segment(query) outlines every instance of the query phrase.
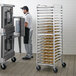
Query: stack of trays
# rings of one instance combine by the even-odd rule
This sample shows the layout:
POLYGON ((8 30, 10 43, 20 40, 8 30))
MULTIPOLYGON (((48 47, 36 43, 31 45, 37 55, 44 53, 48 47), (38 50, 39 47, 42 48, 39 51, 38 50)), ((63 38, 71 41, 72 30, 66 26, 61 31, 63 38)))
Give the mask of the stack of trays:
POLYGON ((37 40, 38 42, 37 42, 37 48, 38 49, 37 52, 38 52, 38 61, 39 63, 45 63, 46 64, 48 63, 48 64, 53 64, 54 56, 55 56, 55 62, 57 62, 60 59, 61 56, 61 40, 60 40, 60 36, 57 36, 55 37, 55 40, 53 40, 53 35, 47 35, 47 36, 46 35, 42 35, 42 36, 41 35, 38 37, 38 40, 37 40), (54 51, 56 52, 54 53, 54 51), (55 43, 55 44, 54 44, 55 43), (54 55, 55 54, 55 55, 54 55))
POLYGON ((51 7, 44 7, 46 8, 42 7, 38 7, 37 10, 37 63, 48 64, 52 64, 52 65, 61 59, 62 47, 62 9, 58 8, 56 8, 53 6, 51 7))

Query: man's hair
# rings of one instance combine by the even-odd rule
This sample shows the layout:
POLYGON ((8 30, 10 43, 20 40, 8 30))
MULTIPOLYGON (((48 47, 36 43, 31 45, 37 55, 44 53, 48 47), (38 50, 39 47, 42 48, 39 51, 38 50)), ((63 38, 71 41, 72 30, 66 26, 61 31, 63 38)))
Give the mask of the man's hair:
POLYGON ((27 6, 23 6, 21 9, 28 11, 29 11, 29 8, 27 6))

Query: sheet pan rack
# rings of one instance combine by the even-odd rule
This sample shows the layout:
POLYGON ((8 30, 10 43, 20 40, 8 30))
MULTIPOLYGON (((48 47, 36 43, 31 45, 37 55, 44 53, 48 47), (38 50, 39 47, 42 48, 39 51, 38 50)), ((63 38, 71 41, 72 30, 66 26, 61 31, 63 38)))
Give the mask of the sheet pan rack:
POLYGON ((36 51, 37 49, 36 58, 36 68, 38 71, 41 70, 41 66, 39 65, 44 65, 51 66, 53 67, 53 71, 56 73, 58 72, 58 69, 56 67, 56 63, 59 61, 61 61, 62 67, 66 67, 66 63, 64 62, 63 61, 63 7, 60 5, 49 6, 43 5, 38 5, 37 8, 37 19, 36 34, 36 51))

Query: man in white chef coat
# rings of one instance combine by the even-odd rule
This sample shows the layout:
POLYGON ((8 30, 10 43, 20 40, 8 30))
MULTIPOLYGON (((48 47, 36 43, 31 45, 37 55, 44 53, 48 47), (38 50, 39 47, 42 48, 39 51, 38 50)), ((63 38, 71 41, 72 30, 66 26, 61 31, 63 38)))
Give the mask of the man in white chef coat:
POLYGON ((26 53, 26 56, 25 56, 21 59, 26 60, 31 60, 29 59, 33 58, 32 49, 32 32, 33 34, 32 25, 32 18, 29 12, 29 8, 26 6, 24 6, 20 9, 22 9, 25 16, 24 15, 25 21, 25 25, 24 23, 25 27, 25 32, 24 41, 26 53))

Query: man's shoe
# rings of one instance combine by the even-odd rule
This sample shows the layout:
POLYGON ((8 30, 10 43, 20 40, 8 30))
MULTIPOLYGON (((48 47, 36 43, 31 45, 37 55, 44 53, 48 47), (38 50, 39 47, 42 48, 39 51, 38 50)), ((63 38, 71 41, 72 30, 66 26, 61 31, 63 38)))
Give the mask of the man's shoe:
POLYGON ((33 56, 30 57, 33 58, 33 56))
POLYGON ((26 56, 21 59, 25 60, 29 60, 32 59, 26 56))

